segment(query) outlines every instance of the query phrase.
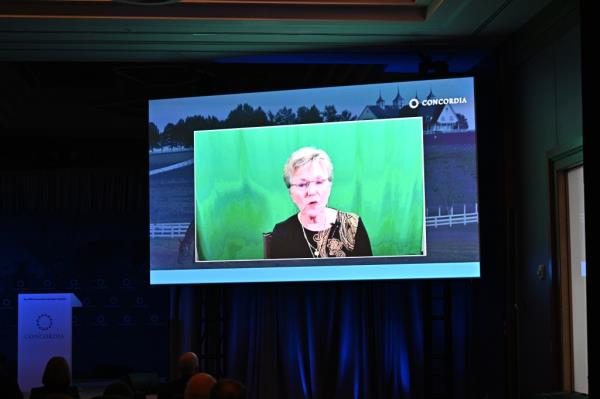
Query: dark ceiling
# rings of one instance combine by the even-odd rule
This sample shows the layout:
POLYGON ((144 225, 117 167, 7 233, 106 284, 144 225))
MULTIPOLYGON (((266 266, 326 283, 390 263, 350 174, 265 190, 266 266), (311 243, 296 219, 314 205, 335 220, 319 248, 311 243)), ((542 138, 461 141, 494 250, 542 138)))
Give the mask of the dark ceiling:
POLYGON ((0 67, 4 79, 0 107, 0 126, 7 135, 57 136, 57 130, 47 132, 39 126, 60 126, 61 134, 68 135, 135 137, 141 121, 147 120, 147 99, 251 91, 383 82, 466 74, 492 49, 516 31, 549 4, 550 0, 246 0, 49 0, 43 1, 5 0, 0 3, 0 67))
POLYGON ((239 62, 357 64, 384 64, 391 70, 401 72, 415 72, 423 59, 440 60, 447 63, 451 72, 467 72, 487 49, 514 32, 548 4, 550 0, 252 0, 49 0, 43 1, 5 0, 0 3, 0 61, 154 62, 173 63, 198 62, 239 62))

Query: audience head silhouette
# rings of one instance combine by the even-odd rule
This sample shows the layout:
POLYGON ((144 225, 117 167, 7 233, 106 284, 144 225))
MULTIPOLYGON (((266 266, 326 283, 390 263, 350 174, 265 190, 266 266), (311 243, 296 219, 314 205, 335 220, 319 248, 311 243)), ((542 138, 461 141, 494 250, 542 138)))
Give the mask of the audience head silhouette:
POLYGON ((216 381, 211 375, 204 373, 198 373, 191 377, 187 384, 184 395, 184 399, 208 399, 211 391, 211 388, 215 385, 216 381))
POLYGON ((178 363, 178 371, 180 375, 184 377, 188 377, 198 372, 199 368, 199 362, 198 358, 196 354, 192 352, 186 352, 180 356, 178 363))
POLYGON ((244 385, 240 382, 233 379, 225 378, 219 380, 213 387, 210 393, 210 399, 246 399, 246 389, 244 385))
POLYGON ((63 357, 58 356, 51 358, 47 363, 42 378, 43 386, 32 388, 28 399, 49 399, 52 395, 57 399, 61 399, 66 395, 71 398, 79 399, 79 393, 76 387, 71 386, 71 378, 70 369, 66 359, 63 357))
POLYGON ((125 399, 134 399, 134 392, 130 386, 123 382, 119 381, 111 384, 106 387, 103 393, 104 398, 125 399))
POLYGON ((44 386, 56 390, 66 390, 71 384, 71 378, 69 366, 65 358, 63 357, 57 356, 51 358, 48 362, 43 373, 42 382, 44 386))
POLYGON ((182 399, 184 395, 189 379, 199 371, 199 361, 197 355, 193 352, 185 352, 179 358, 177 364, 177 370, 178 378, 175 379, 161 385, 158 390, 157 399, 182 399))

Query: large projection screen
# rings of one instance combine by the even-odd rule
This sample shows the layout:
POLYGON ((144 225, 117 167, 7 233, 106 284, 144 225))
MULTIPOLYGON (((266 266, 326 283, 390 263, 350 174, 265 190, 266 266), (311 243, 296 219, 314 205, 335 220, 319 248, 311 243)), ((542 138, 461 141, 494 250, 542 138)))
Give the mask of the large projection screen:
POLYGON ((475 109, 472 77, 450 79, 158 100, 149 102, 150 274, 152 284, 352 280, 480 277, 475 109), (284 181, 284 166, 294 151, 309 148, 325 151, 333 168, 330 180, 290 175, 302 184, 284 181), (299 224, 307 209, 322 205, 332 214, 328 230, 314 231, 299 224))

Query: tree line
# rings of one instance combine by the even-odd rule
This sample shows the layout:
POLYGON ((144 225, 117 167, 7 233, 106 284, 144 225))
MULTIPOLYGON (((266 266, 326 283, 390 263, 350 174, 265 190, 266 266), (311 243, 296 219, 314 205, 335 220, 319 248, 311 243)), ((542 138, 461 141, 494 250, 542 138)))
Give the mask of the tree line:
POLYGON ((270 111, 266 112, 260 107, 254 108, 250 104, 245 103, 239 105, 229 113, 225 120, 220 120, 213 116, 196 115, 181 119, 176 124, 168 123, 161 133, 155 123, 149 122, 149 147, 153 148, 182 146, 187 147, 193 146, 193 132, 199 130, 209 130, 231 128, 299 124, 356 120, 356 116, 345 110, 339 114, 334 105, 327 105, 322 112, 314 104, 310 107, 302 106, 294 112, 291 108, 283 107, 274 114, 270 111))

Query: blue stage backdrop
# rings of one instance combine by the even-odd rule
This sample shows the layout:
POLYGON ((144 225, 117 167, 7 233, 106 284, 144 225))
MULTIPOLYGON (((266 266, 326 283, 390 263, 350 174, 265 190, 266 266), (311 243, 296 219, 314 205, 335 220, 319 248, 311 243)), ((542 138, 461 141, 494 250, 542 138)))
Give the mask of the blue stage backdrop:
POLYGON ((0 175, 2 235, 0 246, 2 261, 0 272, 0 349, 14 366, 17 347, 17 297, 18 293, 72 292, 82 301, 82 307, 73 310, 73 378, 116 378, 133 371, 150 371, 168 376, 168 342, 169 304, 168 287, 149 287, 147 268, 148 258, 147 221, 142 167, 138 180, 135 171, 113 169, 90 171, 59 170, 42 172, 34 171, 19 174, 18 180, 0 175))

